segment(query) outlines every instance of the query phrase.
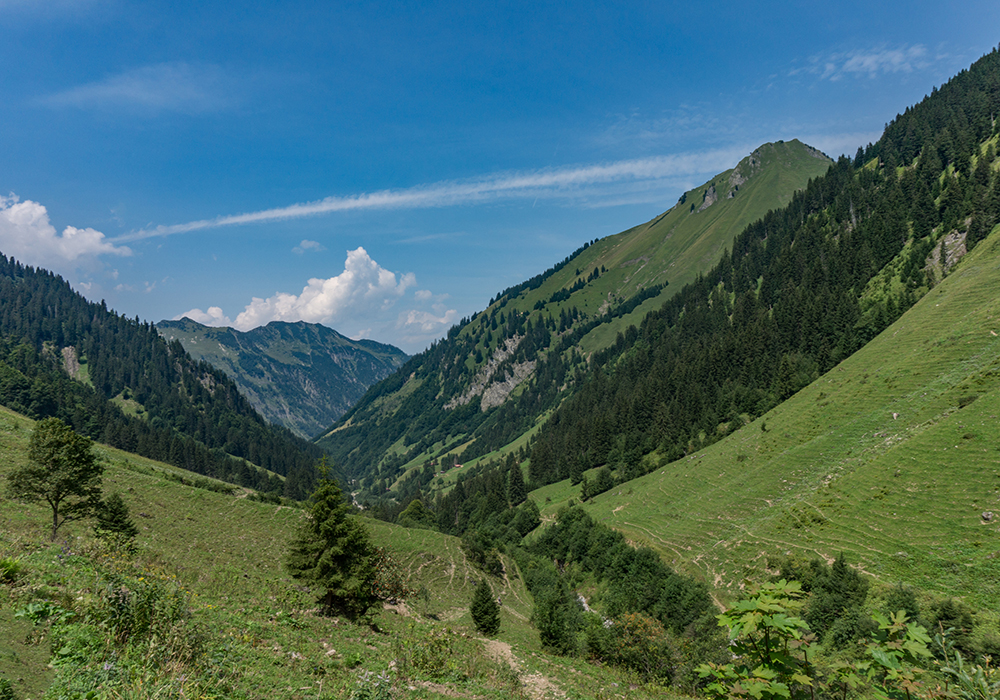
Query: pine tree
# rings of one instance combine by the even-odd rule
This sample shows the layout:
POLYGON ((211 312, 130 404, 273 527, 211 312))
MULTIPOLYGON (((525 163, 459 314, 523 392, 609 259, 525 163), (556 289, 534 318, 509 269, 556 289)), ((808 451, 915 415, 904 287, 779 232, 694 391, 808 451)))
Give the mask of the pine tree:
POLYGON ((311 498, 312 504, 309 519, 303 523, 292 543, 286 566, 290 575, 324 591, 319 598, 327 612, 342 612, 351 617, 361 616, 377 603, 376 585, 377 581, 376 550, 363 523, 349 514, 341 489, 331 480, 323 479, 311 498))
POLYGON ((470 608, 470 612, 477 630, 488 636, 493 636, 498 633, 500 626, 500 604, 494 599, 490 584, 484 578, 477 586, 474 592, 470 608))
POLYGON ((95 536, 117 547, 129 550, 134 547, 134 540, 139 531, 131 517, 128 507, 119 493, 115 492, 102 502, 96 511, 97 522, 94 527, 95 536))

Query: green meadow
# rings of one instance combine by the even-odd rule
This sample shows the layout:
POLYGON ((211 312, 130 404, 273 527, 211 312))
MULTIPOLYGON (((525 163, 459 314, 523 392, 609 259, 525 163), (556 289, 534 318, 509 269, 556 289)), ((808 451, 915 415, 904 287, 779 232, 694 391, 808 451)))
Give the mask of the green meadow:
MULTIPOLYGON (((529 619, 533 605, 513 562, 507 559, 505 575, 488 579, 503 603, 500 634, 487 640, 475 632, 468 610, 473 588, 485 575, 466 560, 459 539, 428 530, 406 529, 366 518, 373 539, 391 550, 415 595, 374 615, 370 625, 319 614, 315 596, 286 574, 283 564, 291 534, 306 512, 300 508, 254 501, 247 491, 96 444, 95 450, 105 465, 104 493, 121 492, 140 531, 134 555, 112 551, 95 541, 88 522, 65 524, 55 544, 48 541, 48 508, 0 499, 0 564, 14 564, 15 573, 0 585, 0 678, 8 679, 17 698, 65 697, 100 698, 232 697, 237 698, 318 698, 379 697, 382 691, 418 698, 507 698, 596 697, 649 698, 655 693, 608 669, 544 654, 529 619), (179 607, 166 630, 142 643, 108 650, 111 626, 97 612, 112 584, 149 600, 156 610, 179 607), (72 655, 89 637, 107 655, 96 665, 72 655), (105 681, 93 695, 73 691, 103 673, 105 681)), ((0 408, 0 493, 9 471, 24 462, 33 421, 0 408)))
MULTIPOLYGON (((726 597, 736 596, 747 577, 761 577, 771 559, 784 555, 832 559, 842 552, 861 569, 886 585, 902 582, 939 595, 960 597, 979 609, 996 610, 1000 597, 1000 295, 1000 232, 994 231, 945 279, 876 340, 781 405, 719 443, 598 496, 585 506, 591 514, 625 533, 631 540, 654 547, 671 564, 701 577, 726 597)), ((561 481, 531 494, 547 516, 579 494, 579 489, 561 481)))

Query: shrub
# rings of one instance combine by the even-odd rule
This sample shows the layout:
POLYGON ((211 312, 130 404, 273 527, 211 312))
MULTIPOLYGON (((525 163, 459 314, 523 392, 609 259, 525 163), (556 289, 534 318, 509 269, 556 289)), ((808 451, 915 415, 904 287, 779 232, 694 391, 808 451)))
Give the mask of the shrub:
POLYGON ((23 572, 23 567, 19 560, 10 557, 0 558, 0 582, 10 584, 14 584, 23 572))

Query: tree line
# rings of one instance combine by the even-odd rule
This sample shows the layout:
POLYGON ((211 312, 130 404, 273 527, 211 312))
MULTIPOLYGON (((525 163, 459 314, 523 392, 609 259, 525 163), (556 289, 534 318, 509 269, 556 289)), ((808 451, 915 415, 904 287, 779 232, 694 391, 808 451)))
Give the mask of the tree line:
POLYGON ((315 481, 313 466, 322 453, 320 448, 264 421, 225 374, 205 363, 192 360, 178 342, 167 344, 151 324, 126 318, 75 293, 62 278, 47 271, 25 266, 0 254, 0 403, 34 418, 58 417, 83 435, 118 448, 241 485, 302 499, 312 491, 315 481), (79 361, 82 371, 77 381, 69 376, 64 349, 79 361))

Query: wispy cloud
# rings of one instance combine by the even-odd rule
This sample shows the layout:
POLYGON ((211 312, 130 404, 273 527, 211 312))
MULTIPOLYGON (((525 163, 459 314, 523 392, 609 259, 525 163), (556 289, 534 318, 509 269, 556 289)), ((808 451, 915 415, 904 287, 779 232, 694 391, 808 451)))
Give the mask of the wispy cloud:
POLYGON ((790 71, 791 75, 806 73, 816 75, 821 79, 836 81, 849 77, 863 77, 874 78, 882 74, 910 73, 930 66, 938 57, 932 56, 925 46, 918 44, 911 46, 904 46, 896 48, 880 47, 872 49, 818 54, 810 57, 808 65, 790 71))
POLYGON ((303 239, 300 244, 292 249, 292 252, 301 255, 308 251, 319 252, 325 251, 326 249, 323 245, 318 242, 306 239, 303 239))
MULTIPOLYGON (((641 188, 648 188, 650 182, 702 173, 714 173, 729 168, 751 149, 743 147, 721 149, 698 153, 671 155, 534 171, 493 174, 463 181, 448 181, 397 190, 389 190, 345 196, 333 196, 317 201, 293 204, 288 206, 152 228, 133 232, 116 237, 115 242, 134 241, 209 229, 300 218, 332 213, 363 210, 416 209, 455 206, 504 199, 547 199, 601 197, 603 187, 625 183, 638 183, 641 188)), ((621 187, 614 187, 617 196, 621 187)))
POLYGON ((107 77, 101 80, 80 85, 40 98, 37 103, 51 107, 71 107, 83 109, 109 109, 130 108, 150 112, 174 112, 192 114, 216 111, 230 106, 234 102, 233 82, 219 66, 173 62, 140 67, 107 77))

